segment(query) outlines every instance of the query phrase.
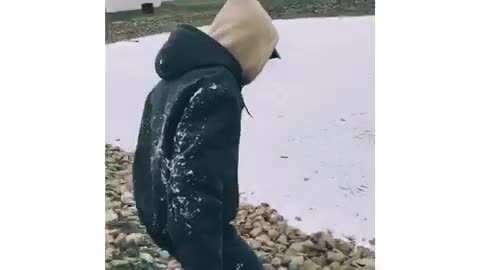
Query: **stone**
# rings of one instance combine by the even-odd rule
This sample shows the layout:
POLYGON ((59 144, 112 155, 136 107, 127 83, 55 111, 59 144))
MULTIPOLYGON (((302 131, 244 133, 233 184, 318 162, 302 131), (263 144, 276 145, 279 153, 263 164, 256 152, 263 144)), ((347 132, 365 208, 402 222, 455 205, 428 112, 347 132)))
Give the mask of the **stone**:
POLYGON ((257 240, 261 243, 266 243, 270 241, 270 239, 268 235, 267 234, 263 234, 255 238, 257 240))
POLYGON ((110 208, 113 209, 117 209, 121 208, 121 202, 119 201, 115 201, 111 202, 110 208))
POLYGON ((123 267, 127 267, 131 264, 126 260, 112 260, 111 263, 112 267, 117 268, 123 267))
POLYGON ((275 266, 274 268, 271 264, 263 264, 263 269, 266 270, 275 270, 275 266))
POLYGON ((329 266, 331 269, 332 270, 339 270, 339 269, 341 265, 339 262, 334 262, 329 265, 329 266))
POLYGON ((128 245, 131 245, 142 246, 147 244, 146 238, 144 234, 138 233, 132 233, 126 236, 126 241, 128 245))
MULTIPOLYGON (((241 237, 254 249, 262 263, 264 269, 273 270, 374 270, 375 256, 375 251, 365 247, 357 246, 355 242, 334 239, 332 231, 322 232, 309 235, 292 226, 274 209, 265 203, 257 206, 240 203, 237 218, 232 222, 236 227, 241 237)), ((105 150, 105 224, 105 258, 106 270, 181 270, 181 265, 175 262, 168 252, 157 247, 146 233, 145 227, 139 219, 131 189, 128 185, 131 179, 133 156, 125 151, 106 145, 105 150)))
POLYGON ((125 209, 123 209, 122 214, 125 217, 129 217, 133 216, 136 217, 137 215, 137 211, 133 207, 129 207, 125 209))
POLYGON ((166 259, 170 258, 170 256, 169 252, 165 250, 161 250, 159 253, 159 256, 164 259, 166 259))
POLYGON ((110 230, 106 230, 106 233, 110 235, 114 238, 117 237, 120 232, 120 230, 118 229, 112 229, 110 230))
POLYGON ((268 237, 269 235, 270 239, 275 240, 278 238, 279 234, 279 232, 277 230, 271 229, 269 230, 268 231, 268 237))
POLYGON ((110 261, 113 260, 115 253, 115 249, 113 248, 106 248, 105 253, 105 259, 106 261, 110 261))
POLYGON ((360 257, 363 258, 375 258, 375 254, 374 251, 368 249, 368 248, 361 246, 357 246, 357 250, 360 254, 360 257))
POLYGON ((257 237, 258 236, 262 233, 262 229, 258 227, 254 228, 254 229, 250 231, 250 235, 253 237, 257 237))
POLYGON ((375 238, 370 239, 372 240, 368 240, 368 243, 373 246, 375 246, 375 238))
POLYGON ((277 257, 276 257, 272 259, 271 264, 273 267, 277 268, 281 266, 282 264, 282 259, 277 257))
POLYGON ((323 256, 319 256, 311 258, 312 260, 313 261, 320 266, 326 266, 327 264, 327 260, 326 256, 322 255, 323 256))
POLYGON ((107 244, 112 244, 114 243, 114 239, 115 239, 113 235, 107 234, 106 236, 106 240, 105 238, 107 244))
POLYGON ((316 242, 315 246, 320 250, 322 250, 326 251, 335 248, 335 242, 332 235, 329 233, 324 232, 320 232, 313 235, 312 236, 312 237, 315 243, 316 242))
POLYGON ((272 214, 269 218, 269 221, 272 223, 277 223, 278 221, 282 221, 283 219, 284 218, 280 215, 276 214, 272 214))
POLYGON ((304 260, 303 256, 295 256, 293 257, 292 257, 288 267, 289 270, 300 270, 300 267, 304 264, 304 260))
POLYGON ((260 248, 261 247, 261 243, 258 241, 254 239, 250 239, 249 242, 252 249, 256 250, 260 248))
POLYGON ((130 247, 126 249, 125 254, 129 257, 136 257, 140 254, 139 253, 138 249, 137 249, 133 247, 130 247))
POLYGON ((314 244, 309 240, 306 241, 298 242, 292 244, 292 245, 288 248, 297 252, 304 252, 305 250, 305 246, 313 246, 314 244))
POLYGON ((336 249, 340 250, 343 254, 348 256, 352 251, 354 246, 352 242, 348 242, 340 239, 336 239, 335 241, 335 245, 336 249))
POLYGON ((119 219, 117 214, 112 210, 111 209, 106 212, 105 221, 107 225, 115 225, 117 224, 119 219))
POLYGON ((286 235, 285 234, 281 234, 277 239, 276 241, 281 244, 286 245, 288 245, 288 239, 286 235))
POLYGON ((375 267, 375 260, 371 258, 360 258, 362 259, 358 259, 352 262, 352 265, 354 265, 358 267, 375 267))
POLYGON ((140 253, 139 257, 144 261, 149 263, 153 263, 154 262, 154 258, 148 253, 140 253))
POLYGON ((135 202, 132 193, 128 192, 124 192, 121 196, 121 202, 126 205, 131 206, 135 205, 135 202))
POLYGON ((311 260, 306 260, 302 266, 301 265, 300 270, 320 270, 321 268, 321 266, 320 266, 313 261, 311 260))
POLYGON ((261 252, 263 253, 260 253, 258 257, 262 263, 271 263, 272 259, 273 259, 271 254, 265 253, 261 252))
POLYGON ((291 261, 291 256, 285 255, 283 255, 282 258, 282 265, 287 266, 288 266, 291 261))
POLYGON ((121 233, 115 238, 114 243, 114 245, 118 247, 125 247, 127 242, 126 241, 126 235, 125 233, 121 233))
POLYGON ((328 251, 327 254, 327 261, 332 262, 337 262, 341 263, 347 258, 342 252, 337 249, 333 249, 332 251, 328 251))

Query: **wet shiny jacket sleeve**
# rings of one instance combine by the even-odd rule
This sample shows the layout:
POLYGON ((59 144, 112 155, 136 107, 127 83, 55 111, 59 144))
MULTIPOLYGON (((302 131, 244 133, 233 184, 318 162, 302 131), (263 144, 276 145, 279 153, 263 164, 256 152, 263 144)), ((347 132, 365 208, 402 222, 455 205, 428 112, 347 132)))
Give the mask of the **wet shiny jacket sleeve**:
POLYGON ((171 174, 167 194, 169 202, 169 213, 167 229, 175 245, 176 254, 185 270, 223 270, 222 253, 222 232, 224 224, 223 211, 223 189, 225 182, 237 173, 239 128, 241 111, 238 98, 220 84, 204 82, 192 96, 188 106, 179 122, 174 140, 174 153, 171 166, 171 174))

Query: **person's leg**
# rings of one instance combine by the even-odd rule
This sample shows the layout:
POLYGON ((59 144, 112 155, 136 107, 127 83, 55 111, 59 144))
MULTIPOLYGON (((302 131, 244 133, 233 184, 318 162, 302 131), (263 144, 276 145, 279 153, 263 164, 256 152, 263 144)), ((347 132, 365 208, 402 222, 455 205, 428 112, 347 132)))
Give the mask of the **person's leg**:
POLYGON ((251 248, 238 234, 234 226, 229 224, 224 227, 223 244, 223 256, 224 270, 263 270, 263 266, 255 253, 251 248))

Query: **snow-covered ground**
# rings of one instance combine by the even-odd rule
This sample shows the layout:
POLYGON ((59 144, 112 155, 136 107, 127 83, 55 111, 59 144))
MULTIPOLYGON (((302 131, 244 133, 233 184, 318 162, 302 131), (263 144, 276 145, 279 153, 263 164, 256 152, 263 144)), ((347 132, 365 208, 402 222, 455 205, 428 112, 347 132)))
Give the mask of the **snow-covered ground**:
MULTIPOLYGON (((250 203, 268 202, 288 218, 292 224, 308 232, 332 228, 336 235, 354 235, 358 240, 374 238, 375 220, 374 140, 374 17, 283 20, 276 21, 281 37, 278 49, 283 59, 270 62, 257 80, 243 90, 247 105, 254 118, 243 114, 239 177, 242 196, 250 203), (294 219, 300 217, 301 221, 294 219)), ((106 45, 106 142, 113 142, 120 138, 120 145, 128 151, 134 148, 145 97, 159 79, 155 73, 153 64, 155 55, 167 38, 167 33, 139 39, 135 42, 120 42, 106 45)))

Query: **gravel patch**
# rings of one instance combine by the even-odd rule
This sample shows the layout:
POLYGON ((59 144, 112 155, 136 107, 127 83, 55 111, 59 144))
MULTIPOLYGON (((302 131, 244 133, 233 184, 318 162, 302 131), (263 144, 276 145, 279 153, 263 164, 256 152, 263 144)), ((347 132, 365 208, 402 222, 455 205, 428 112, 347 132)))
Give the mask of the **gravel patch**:
MULTIPOLYGON (((284 217, 266 203, 259 205, 241 204, 235 224, 240 234, 249 244, 253 248, 264 265, 264 269, 273 270, 375 270, 375 251, 366 247, 356 245, 354 239, 347 240, 336 238, 329 232, 320 232, 308 235, 297 228, 288 225, 284 217)), ((136 270, 147 270, 181 269, 180 265, 167 252, 157 247, 146 233, 145 228, 138 218, 132 194, 127 191, 127 182, 131 178, 133 155, 111 145, 107 144, 105 148, 105 237, 105 257, 106 269, 117 270, 131 269, 136 270)))

